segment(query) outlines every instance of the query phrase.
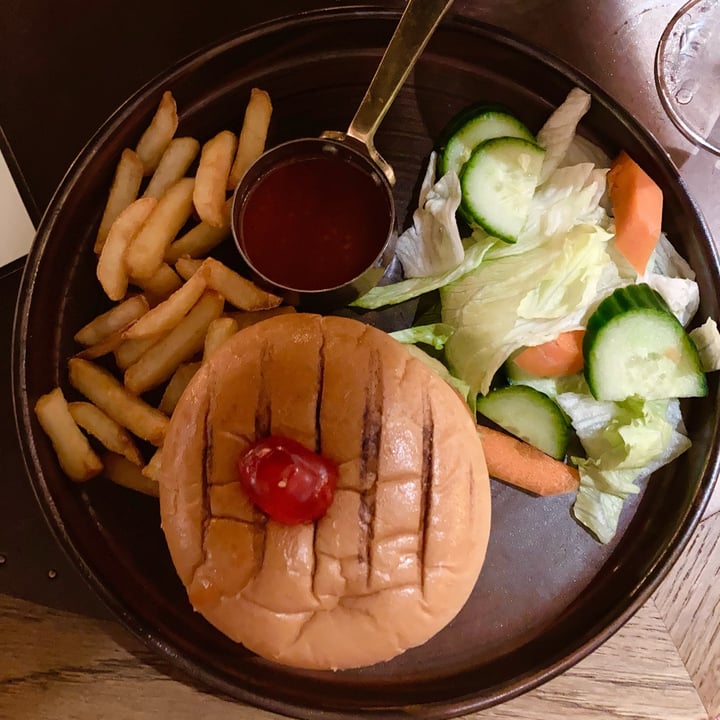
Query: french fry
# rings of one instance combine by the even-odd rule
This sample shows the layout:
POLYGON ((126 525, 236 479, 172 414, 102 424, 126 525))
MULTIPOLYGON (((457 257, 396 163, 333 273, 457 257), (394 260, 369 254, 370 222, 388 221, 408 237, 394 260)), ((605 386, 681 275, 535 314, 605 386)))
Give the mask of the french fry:
POLYGON ((145 476, 139 467, 121 455, 110 452, 103 456, 104 474, 109 480, 118 485, 150 496, 159 497, 159 487, 158 482, 145 476))
POLYGON ((136 465, 143 465, 143 459, 141 454, 132 438, 126 429, 93 404, 84 402, 72 402, 68 404, 69 411, 76 424, 98 440, 106 449, 123 456, 136 465))
POLYGON ((170 377, 180 364, 187 361, 202 349, 208 325, 222 313, 224 301, 219 293, 207 291, 190 312, 179 324, 125 371, 124 378, 125 387, 131 392, 138 395, 158 385, 170 377))
POLYGON ((193 198, 194 205, 198 215, 202 221, 211 226, 219 228, 223 226, 225 217, 224 208, 226 201, 226 189, 228 182, 228 178, 237 146, 237 137, 231 132, 226 130, 221 132, 206 142, 202 149, 196 176, 193 198))
POLYGON ((254 324, 275 316, 296 312, 295 308, 291 306, 281 306, 265 310, 237 312, 228 313, 227 315, 235 320, 238 325, 238 330, 241 330, 254 324))
POLYGON ((101 460, 92 449, 88 440, 82 432, 73 418, 61 389, 57 388, 40 397, 35 405, 35 412, 41 426, 50 439, 62 469, 70 478, 78 482, 85 481, 99 474, 103 468, 101 460))
POLYGON ((204 343, 203 363, 228 339, 238 331, 238 324, 232 317, 222 317, 212 321, 208 327, 204 343))
POLYGON ((228 199, 225 204, 224 209, 223 225, 219 227, 214 227, 202 221, 168 246, 165 253, 165 261, 171 264, 175 263, 178 259, 184 256, 191 258, 204 257, 211 251, 231 235, 231 215, 232 199, 228 199))
POLYGON ((116 351, 119 346, 124 342, 123 337, 124 330, 119 330, 114 332, 99 342, 87 347, 75 355, 80 358, 90 360, 95 359, 116 351))
POLYGON ((141 469, 141 475, 150 481, 155 483, 155 485, 159 487, 159 478, 161 469, 162 453, 162 448, 158 448, 151 458, 149 462, 141 469))
POLYGON ((137 339, 152 336, 170 330, 178 324, 188 313, 201 297, 206 288, 205 278, 202 273, 198 273, 193 276, 168 298, 151 309, 141 318, 130 326, 124 334, 124 339, 137 339))
POLYGON ((164 334, 156 336, 139 339, 124 340, 113 351, 115 358, 115 362, 120 370, 124 370, 134 363, 148 350, 162 338, 164 334))
POLYGON ((104 340, 109 336, 120 330, 124 330, 128 325, 136 320, 149 310, 149 305, 146 298, 141 295, 136 295, 115 306, 108 311, 96 317, 77 332, 74 337, 75 341, 86 346, 94 345, 104 340))
POLYGON ((68 361, 69 379, 74 388, 118 423, 139 437, 155 445, 160 445, 164 438, 169 421, 165 415, 128 391, 117 379, 107 371, 92 362, 77 358, 72 358, 68 361))
POLYGON ((258 310, 276 307, 282 302, 282 298, 261 289, 249 280, 243 277, 222 263, 212 258, 206 258, 200 271, 204 274, 208 287, 213 289, 222 294, 228 303, 241 310, 258 310))
POLYGON ((182 257, 178 259, 175 265, 175 269, 182 279, 186 281, 190 279, 200 268, 203 264, 204 260, 191 258, 182 257))
POLYGON ((145 176, 150 175, 155 171, 165 150, 172 139, 177 129, 179 121, 177 111, 176 103, 171 92, 167 91, 163 94, 155 114, 149 125, 140 138, 136 147, 135 151, 142 162, 145 176))
POLYGON ((129 245, 126 256, 127 265, 130 276, 139 280, 151 278, 158 270, 162 264, 166 249, 189 218, 193 207, 193 190, 195 183, 194 178, 182 178, 165 192, 140 230, 129 245))
POLYGON ((180 364, 172 376, 166 387, 159 405, 159 410, 169 416, 173 413, 182 394, 194 375, 201 366, 200 361, 180 364))
POLYGON ((236 308, 249 311, 267 309, 277 307, 282 302, 282 298, 263 290, 216 259, 209 257, 203 260, 182 257, 176 263, 175 268, 179 275, 187 280, 198 273, 203 275, 208 287, 218 292, 232 305, 236 308))
POLYGON ((102 249, 111 226, 120 213, 137 198, 143 175, 144 170, 142 161, 136 153, 129 149, 125 149, 122 153, 116 169, 96 238, 94 252, 99 253, 102 249))
POLYGON ((96 268, 96 275, 107 296, 112 300, 119 301, 126 295, 128 284, 128 275, 125 258, 126 252, 132 240, 157 204, 157 200, 149 197, 135 200, 122 211, 113 222, 99 256, 96 268))
POLYGON ((183 177, 195 159, 200 149, 200 143, 193 137, 181 137, 171 140, 160 159, 159 163, 152 175, 142 197, 151 197, 159 199, 165 191, 183 177))
POLYGON ((151 307, 164 300, 183 285, 182 280, 174 270, 167 263, 163 263, 158 269, 150 278, 139 280, 131 277, 130 282, 142 289, 151 307))
POLYGON ((579 475, 576 469, 544 453, 538 449, 510 435, 479 425, 477 429, 481 440, 490 476, 540 496, 556 495, 576 491, 579 483, 579 475))
POLYGON ((236 186, 247 169, 264 151, 269 126, 272 113, 272 105, 268 93, 253 87, 246 109, 242 128, 238 140, 237 152, 228 178, 227 189, 232 191, 236 186))

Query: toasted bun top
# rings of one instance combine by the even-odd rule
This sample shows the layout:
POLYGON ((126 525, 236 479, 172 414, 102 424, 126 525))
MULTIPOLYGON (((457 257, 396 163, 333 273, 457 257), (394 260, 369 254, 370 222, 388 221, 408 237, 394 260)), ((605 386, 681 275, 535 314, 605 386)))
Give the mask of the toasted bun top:
POLYGON ((194 608, 221 631, 261 656, 289 665, 319 669, 341 669, 367 665, 391 658, 431 638, 458 613, 475 585, 486 552, 490 523, 490 489, 482 448, 470 412, 453 389, 387 334, 354 320, 305 314, 280 315, 241 331, 225 343, 196 374, 175 409, 163 447, 160 492, 162 523, 172 558, 194 608), (316 523, 287 526, 271 520, 250 503, 239 482, 236 467, 239 456, 257 438, 269 435, 288 436, 338 462, 340 475, 332 506, 316 523))

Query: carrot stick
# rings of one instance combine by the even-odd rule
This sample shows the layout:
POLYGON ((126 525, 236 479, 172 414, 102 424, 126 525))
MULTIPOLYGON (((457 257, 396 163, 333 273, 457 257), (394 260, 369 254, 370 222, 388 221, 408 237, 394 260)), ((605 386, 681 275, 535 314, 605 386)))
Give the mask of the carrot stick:
POLYGON ((607 176, 609 195, 615 221, 615 246, 639 274, 643 273, 660 236, 662 219, 663 200, 662 191, 654 181, 644 172, 640 166, 623 151, 615 159, 607 176))
POLYGON ((513 362, 522 370, 538 377, 557 377, 571 375, 579 372, 583 369, 584 362, 582 345, 585 330, 563 332, 555 339, 542 344, 524 349, 513 358, 513 362))
POLYGON ((579 483, 579 475, 577 470, 553 458, 532 446, 506 434, 478 424, 478 432, 481 439, 490 476, 541 496, 557 495, 577 491, 579 483))

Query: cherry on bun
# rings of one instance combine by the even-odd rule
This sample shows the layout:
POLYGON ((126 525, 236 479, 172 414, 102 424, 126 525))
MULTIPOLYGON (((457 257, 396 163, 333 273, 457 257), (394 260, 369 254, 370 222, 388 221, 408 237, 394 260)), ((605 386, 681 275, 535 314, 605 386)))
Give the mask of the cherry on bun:
POLYGON ((454 390, 389 335, 355 320, 306 314, 285 314, 241 330, 214 353, 193 378, 174 412, 163 447, 160 492, 162 524, 174 565, 194 608, 219 630, 257 654, 285 665, 316 669, 346 669, 382 662, 429 640, 456 616, 472 591, 484 562, 490 527, 490 494, 488 473, 473 417, 454 390), (336 470, 328 509, 316 520, 285 522, 276 521, 251 500, 240 480, 239 464, 249 451, 267 438, 286 438, 327 460, 336 470))

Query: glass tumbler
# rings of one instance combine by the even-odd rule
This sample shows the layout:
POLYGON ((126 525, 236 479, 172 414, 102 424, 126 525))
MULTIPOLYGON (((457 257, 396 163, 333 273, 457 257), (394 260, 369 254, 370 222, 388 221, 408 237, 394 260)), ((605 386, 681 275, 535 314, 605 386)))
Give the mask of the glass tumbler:
POLYGON ((690 0, 681 7, 665 28, 658 45, 655 60, 655 80, 661 101, 668 115, 676 126, 692 143, 720 156, 720 0, 690 0))

